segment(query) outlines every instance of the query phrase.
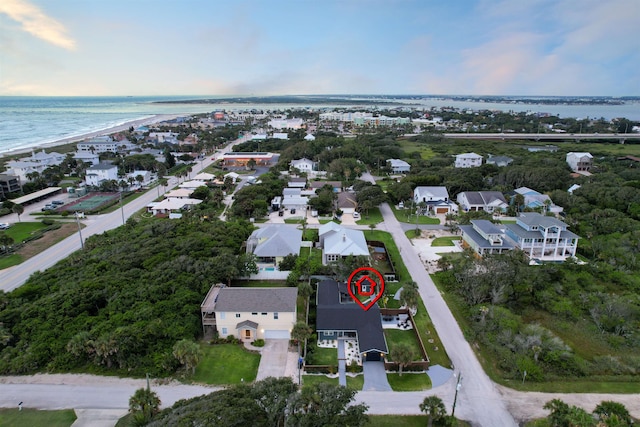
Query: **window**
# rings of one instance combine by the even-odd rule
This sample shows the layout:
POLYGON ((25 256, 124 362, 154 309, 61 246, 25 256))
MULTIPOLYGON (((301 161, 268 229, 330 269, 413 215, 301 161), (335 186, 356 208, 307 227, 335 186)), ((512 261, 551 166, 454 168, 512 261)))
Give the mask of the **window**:
POLYGON ((225 335, 226 337, 227 333, 227 328, 222 328, 222 335, 225 335))
POLYGON ((274 312, 273 316, 274 320, 277 320, 279 318, 279 314, 278 312, 274 312))
POLYGON ((220 319, 225 319, 225 312, 220 312, 219 315, 220 319))
POLYGON ((251 315, 256 315, 259 313, 255 312, 252 312, 251 315))
POLYGON ((261 315, 265 316, 268 314, 266 312, 262 312, 261 315))
POLYGON ((235 316, 236 318, 240 318, 241 317, 240 313, 236 313, 235 316))

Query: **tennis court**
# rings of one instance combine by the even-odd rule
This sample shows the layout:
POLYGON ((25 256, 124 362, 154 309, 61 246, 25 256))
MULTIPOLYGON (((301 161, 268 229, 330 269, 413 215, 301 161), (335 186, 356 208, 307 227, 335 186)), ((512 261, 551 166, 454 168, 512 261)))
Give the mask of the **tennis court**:
POLYGON ((97 210, 102 206, 109 203, 115 199, 119 199, 119 193, 91 193, 91 194, 84 196, 69 204, 64 206, 65 210, 72 212, 78 211, 89 212, 97 210))

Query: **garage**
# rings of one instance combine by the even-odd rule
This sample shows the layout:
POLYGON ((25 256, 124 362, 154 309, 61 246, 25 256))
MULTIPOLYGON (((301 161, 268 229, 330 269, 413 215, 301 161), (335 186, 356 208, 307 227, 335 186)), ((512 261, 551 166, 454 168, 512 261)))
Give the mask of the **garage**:
POLYGON ((264 335, 264 339, 290 339, 290 332, 287 330, 265 330, 264 335))
POLYGON ((445 214, 449 213, 449 208, 447 207, 438 207, 440 208, 436 208, 436 214, 445 214))

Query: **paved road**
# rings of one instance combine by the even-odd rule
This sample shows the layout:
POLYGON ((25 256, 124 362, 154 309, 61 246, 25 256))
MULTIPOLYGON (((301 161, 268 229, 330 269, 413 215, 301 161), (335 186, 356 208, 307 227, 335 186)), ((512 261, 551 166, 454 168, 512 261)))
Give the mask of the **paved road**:
MULTIPOLYGON (((405 235, 401 226, 393 214, 389 205, 385 203, 380 206, 380 210, 383 216, 386 228, 392 235, 402 255, 403 260, 413 280, 418 283, 421 296, 439 336, 458 374, 462 372, 462 383, 458 396, 456 413, 460 418, 473 420, 483 426, 516 426, 517 424, 507 409, 500 394, 494 384, 484 372, 469 344, 464 337, 460 328, 411 245, 410 241, 405 235)), ((454 390, 455 386, 453 379, 442 387, 449 387, 447 401, 454 390)))

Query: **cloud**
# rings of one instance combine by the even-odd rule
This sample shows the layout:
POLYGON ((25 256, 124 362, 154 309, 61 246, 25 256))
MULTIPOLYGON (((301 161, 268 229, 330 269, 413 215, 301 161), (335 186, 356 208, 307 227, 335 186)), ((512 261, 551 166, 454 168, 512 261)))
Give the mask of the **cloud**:
POLYGON ((47 42, 68 50, 74 50, 76 45, 75 40, 68 36, 66 28, 60 23, 54 19, 46 15, 41 9, 36 6, 31 4, 24 0, 3 0, 0 3, 0 13, 4 13, 17 22, 21 24, 23 30, 47 42))

